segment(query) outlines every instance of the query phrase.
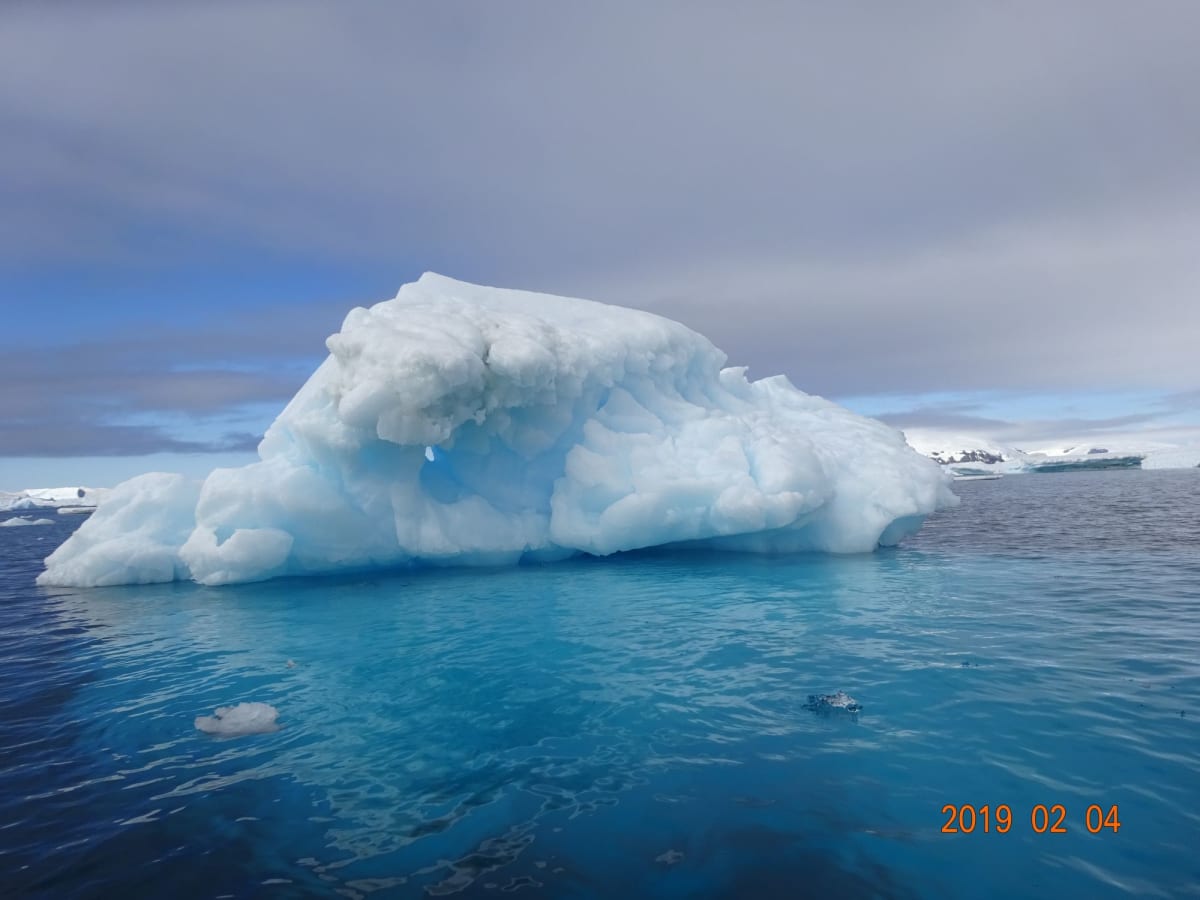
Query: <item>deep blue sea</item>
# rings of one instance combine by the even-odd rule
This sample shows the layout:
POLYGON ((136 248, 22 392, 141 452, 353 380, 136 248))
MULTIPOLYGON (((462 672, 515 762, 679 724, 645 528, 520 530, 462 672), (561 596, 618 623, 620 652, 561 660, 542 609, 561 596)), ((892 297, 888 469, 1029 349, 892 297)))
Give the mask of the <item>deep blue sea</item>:
POLYGON ((0 530, 0 893, 5 897, 392 897, 779 898, 1200 897, 1200 470, 1040 474, 957 484, 962 506, 936 516, 903 546, 865 556, 772 558, 659 551, 504 570, 437 570, 208 588, 187 584, 89 590, 36 589, 40 562, 79 522, 0 530), (283 727, 278 733, 221 739, 196 731, 194 717, 243 700, 274 704, 283 727), (845 690, 865 706, 858 716, 805 709, 807 695, 845 690), (959 832, 942 832, 953 813, 959 832))

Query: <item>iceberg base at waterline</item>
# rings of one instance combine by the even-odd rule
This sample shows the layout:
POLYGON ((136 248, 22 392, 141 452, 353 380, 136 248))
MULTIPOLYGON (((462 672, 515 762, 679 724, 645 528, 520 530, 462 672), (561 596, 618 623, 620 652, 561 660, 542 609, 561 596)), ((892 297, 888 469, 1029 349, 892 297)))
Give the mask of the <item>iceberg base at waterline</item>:
POLYGON ((201 485, 173 475, 151 474, 123 483, 47 562, 40 584, 90 586, 184 580, 213 584, 404 565, 493 565, 553 560, 579 553, 600 555, 667 544, 759 552, 866 552, 910 534, 937 508, 957 502, 940 467, 909 448, 900 432, 797 389, 783 376, 752 381, 705 338, 676 322, 649 313, 583 300, 476 286, 428 273, 389 301, 351 311, 327 344, 329 355, 266 432, 256 464, 214 471, 201 485))

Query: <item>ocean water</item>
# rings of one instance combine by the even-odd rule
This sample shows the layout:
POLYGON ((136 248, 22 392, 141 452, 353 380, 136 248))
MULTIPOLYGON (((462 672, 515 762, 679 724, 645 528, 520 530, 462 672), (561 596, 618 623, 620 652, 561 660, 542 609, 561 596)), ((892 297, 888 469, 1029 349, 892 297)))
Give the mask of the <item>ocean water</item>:
POLYGON ((962 506, 936 516, 904 546, 866 556, 777 558, 661 552, 497 571, 422 571, 210 588, 184 584, 84 591, 36 589, 40 560, 79 523, 0 530, 0 889, 4 897, 506 897, 1200 897, 1200 470, 1061 473, 958 484, 962 506), (194 717, 242 700, 277 706, 280 731, 223 740, 195 730, 194 717), (807 695, 845 690, 865 706, 858 716, 806 709, 807 695), (945 833, 949 805, 975 809, 973 832, 945 833))

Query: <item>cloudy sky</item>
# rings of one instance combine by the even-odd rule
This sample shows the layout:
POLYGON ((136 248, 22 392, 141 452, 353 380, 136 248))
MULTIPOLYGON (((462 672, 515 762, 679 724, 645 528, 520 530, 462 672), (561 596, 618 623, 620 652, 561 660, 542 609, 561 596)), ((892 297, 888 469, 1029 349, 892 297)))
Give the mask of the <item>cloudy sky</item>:
POLYGON ((0 7, 0 488, 112 480, 148 469, 195 471, 248 458, 257 437, 323 355, 323 342, 351 307, 383 299, 427 269, 473 281, 590 297, 663 312, 705 333, 755 376, 785 372, 800 386, 902 426, 978 432, 1019 445, 1133 432, 1165 443, 1200 440, 1200 53, 1200 5, 1192 2, 945 4, 435 2, 421 3, 269 0, 9 2, 0 7))

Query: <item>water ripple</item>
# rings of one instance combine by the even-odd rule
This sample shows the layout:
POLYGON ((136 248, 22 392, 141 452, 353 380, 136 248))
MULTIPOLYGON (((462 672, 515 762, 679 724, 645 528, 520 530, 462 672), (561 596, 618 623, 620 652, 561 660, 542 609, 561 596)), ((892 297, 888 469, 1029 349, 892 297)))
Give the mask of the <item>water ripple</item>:
POLYGON ((1016 478, 963 485, 964 506, 937 518, 907 546, 865 557, 770 559, 661 552, 496 572, 421 572, 208 589, 186 584, 89 591, 37 591, 31 584, 46 546, 7 534, 0 578, 0 856, 17 895, 406 896, 517 892, 555 896, 794 896, 915 897, 1183 895, 1200 873, 1187 839, 1198 827, 1200 710, 1200 567, 1196 550, 1200 477, 1137 472, 1016 478), (195 732, 193 717, 247 699, 278 707, 282 731, 226 741, 195 732), (1014 823, 1010 834, 942 834, 944 804, 1010 805, 1014 823), (866 706, 860 716, 818 716, 803 707, 808 694, 846 689, 866 706), (1067 835, 1036 835, 1029 817, 1037 804, 1065 806, 1067 835), (1088 805, 1120 805, 1121 833, 1087 833, 1088 805))

